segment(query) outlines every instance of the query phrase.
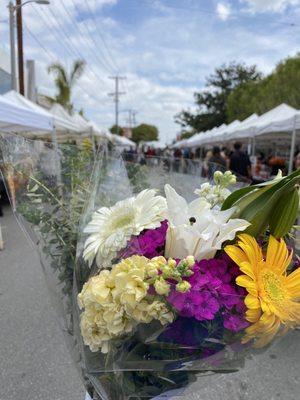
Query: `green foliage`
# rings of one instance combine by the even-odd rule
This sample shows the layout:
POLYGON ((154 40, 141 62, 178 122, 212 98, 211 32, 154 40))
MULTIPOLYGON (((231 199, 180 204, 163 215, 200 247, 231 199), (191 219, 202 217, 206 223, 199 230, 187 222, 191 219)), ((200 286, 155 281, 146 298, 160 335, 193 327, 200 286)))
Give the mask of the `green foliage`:
POLYGON ((73 271, 75 263, 77 239, 78 239, 78 227, 84 205, 89 192, 89 178, 91 173, 92 161, 92 153, 86 150, 79 150, 75 147, 70 146, 66 146, 61 148, 63 152, 62 163, 62 173, 63 184, 60 189, 40 173, 34 176, 29 176, 29 179, 26 192, 22 196, 19 203, 18 211, 27 221, 33 225, 37 234, 43 255, 52 268, 55 272, 59 281, 62 285, 62 292, 67 295, 71 294, 73 282, 73 271))
POLYGON ((298 89, 300 84, 300 54, 295 57, 286 59, 278 64, 274 72, 264 78, 253 81, 245 82, 229 94, 227 105, 227 113, 229 122, 236 119, 243 119, 254 113, 261 114, 277 106, 282 103, 286 103, 296 108, 300 108, 300 93, 298 89))
POLYGON ((180 138, 181 140, 185 139, 189 139, 191 137, 196 133, 195 130, 192 130, 188 131, 183 131, 180 136, 180 138))
POLYGON ((48 68, 48 73, 53 73, 55 76, 55 85, 57 89, 57 95, 52 99, 48 97, 48 100, 50 100, 54 103, 58 103, 62 105, 68 112, 72 112, 74 107, 71 101, 72 90, 75 84, 84 72, 85 64, 85 60, 75 60, 71 71, 69 75, 63 65, 59 63, 55 63, 51 64, 48 68))
POLYGON ((206 79, 206 90, 194 94, 195 102, 198 107, 198 112, 194 114, 189 111, 191 110, 184 110, 179 114, 175 116, 175 121, 183 127, 191 127, 197 132, 208 130, 227 122, 227 101, 230 94, 237 88, 249 82, 255 82, 261 79, 261 75, 257 70, 257 66, 248 66, 233 62, 228 65, 223 65, 215 70, 215 72, 206 79))
POLYGON ((251 223, 246 232, 256 237, 264 233, 269 227, 270 233, 277 237, 282 237, 290 231, 297 217, 299 202, 299 196, 296 188, 300 182, 300 171, 298 170, 293 173, 283 178, 278 178, 265 184, 254 185, 234 192, 223 202, 222 210, 226 210, 232 207, 236 207, 232 218, 241 218, 246 220, 251 223))
POLYGON ((113 126, 109 129, 112 134, 117 134, 121 136, 122 136, 124 131, 123 132, 123 128, 119 126, 117 128, 117 125, 115 124, 113 125, 111 125, 113 126))
POLYGON ((158 140, 158 136, 159 132, 157 127, 153 125, 143 123, 132 129, 132 140, 138 143, 138 142, 143 141, 154 141, 158 140))

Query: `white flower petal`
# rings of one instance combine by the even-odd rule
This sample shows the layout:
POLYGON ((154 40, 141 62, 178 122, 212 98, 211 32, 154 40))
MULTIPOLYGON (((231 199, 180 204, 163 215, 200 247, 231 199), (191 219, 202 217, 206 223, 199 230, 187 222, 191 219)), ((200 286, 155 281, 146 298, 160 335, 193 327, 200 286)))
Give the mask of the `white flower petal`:
POLYGON ((187 223, 188 217, 189 219, 188 212, 188 205, 185 199, 176 192, 170 185, 166 184, 165 187, 165 191, 168 209, 168 220, 171 224, 176 225, 187 223))
POLYGON ((234 239, 236 232, 245 230, 249 225, 248 221, 237 219, 230 219, 236 209, 232 208, 226 211, 212 210, 207 202, 200 199, 195 200, 189 204, 168 185, 165 186, 168 208, 168 214, 171 223, 167 231, 165 257, 169 257, 182 259, 190 255, 194 256, 196 260, 199 260, 212 258, 225 241, 234 239), (192 215, 196 222, 190 223, 189 219, 192 215))
POLYGON ((118 251, 124 248, 132 235, 137 235, 145 229, 153 229, 159 227, 161 223, 166 217, 166 211, 167 207, 166 200, 161 196, 157 196, 155 190, 144 190, 136 196, 118 202, 110 208, 106 207, 101 208, 93 214, 91 220, 84 230, 84 233, 89 233, 90 235, 86 240, 84 247, 83 257, 91 264, 96 256, 96 262, 98 266, 107 265, 116 256, 118 251))
POLYGON ((243 231, 248 228, 251 224, 247 221, 242 219, 230 219, 227 223, 222 225, 220 228, 220 232, 213 246, 217 249, 221 249, 222 244, 226 241, 229 240, 233 240, 235 237, 237 232, 243 231))

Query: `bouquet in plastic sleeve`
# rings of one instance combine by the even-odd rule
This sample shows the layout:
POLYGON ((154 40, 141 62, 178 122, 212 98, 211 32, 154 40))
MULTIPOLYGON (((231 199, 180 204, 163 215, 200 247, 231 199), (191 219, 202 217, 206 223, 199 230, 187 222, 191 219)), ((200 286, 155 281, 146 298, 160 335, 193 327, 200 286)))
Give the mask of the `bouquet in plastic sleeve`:
MULTIPOLYGON (((17 214, 25 226, 31 223, 39 241, 43 264, 50 287, 60 305, 66 336, 89 392, 96 398, 111 400, 146 399, 175 395, 185 399, 190 392, 197 389, 192 384, 203 373, 233 372, 242 366, 245 358, 268 345, 277 337, 300 324, 300 271, 294 245, 295 227, 299 203, 298 186, 300 175, 298 171, 286 177, 279 175, 273 180, 264 184, 245 187, 236 186, 236 177, 229 171, 216 171, 210 181, 200 178, 199 169, 193 164, 172 170, 172 160, 159 158, 142 162, 131 157, 127 162, 120 154, 102 152, 96 161, 83 150, 60 149, 61 164, 60 185, 55 177, 53 185, 47 173, 41 176, 40 153, 36 155, 35 167, 25 173, 26 179, 15 193, 17 214)), ((9 169, 17 170, 21 165, 11 160, 9 169)), ((12 159, 16 158, 15 146, 11 146, 9 153, 12 159)), ((25 141, 25 147, 33 144, 25 141)))
POLYGON ((214 182, 195 182, 194 175, 169 172, 158 164, 148 167, 142 189, 131 184, 124 162, 111 154, 96 170, 102 172, 95 175, 93 181, 94 190, 85 210, 78 247, 76 273, 79 324, 83 342, 83 351, 90 380, 109 388, 106 396, 118 399, 145 398, 172 393, 184 398, 188 395, 178 389, 189 385, 200 373, 233 371, 241 366, 245 357, 268 344, 278 335, 299 324, 299 274, 297 257, 281 237, 289 235, 297 215, 299 199, 297 185, 299 173, 284 178, 280 176, 265 185, 244 187, 232 192, 228 189, 237 182, 232 172, 214 172, 214 182))

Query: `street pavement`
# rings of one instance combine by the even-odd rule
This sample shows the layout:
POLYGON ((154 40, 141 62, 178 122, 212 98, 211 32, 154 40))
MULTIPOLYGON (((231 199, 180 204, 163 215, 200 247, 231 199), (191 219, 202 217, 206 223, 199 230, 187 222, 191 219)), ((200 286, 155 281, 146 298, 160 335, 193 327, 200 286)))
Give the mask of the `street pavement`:
MULTIPOLYGON (((58 327, 55 317, 55 313, 50 303, 42 271, 37 255, 17 224, 10 210, 6 207, 4 218, 0 218, 6 248, 0 252, 0 400, 84 400, 84 390, 79 377, 66 348, 63 336, 58 327)), ((263 354, 246 361, 245 369, 233 374, 201 377, 183 397, 188 400, 300 400, 300 331, 293 331, 263 354)))

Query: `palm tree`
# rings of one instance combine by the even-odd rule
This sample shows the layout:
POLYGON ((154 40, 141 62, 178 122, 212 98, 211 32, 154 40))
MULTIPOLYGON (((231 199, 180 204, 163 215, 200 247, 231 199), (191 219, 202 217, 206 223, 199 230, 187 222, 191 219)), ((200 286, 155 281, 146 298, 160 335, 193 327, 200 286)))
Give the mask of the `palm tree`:
POLYGON ((72 69, 69 74, 61 63, 55 63, 51 64, 48 68, 48 73, 53 73, 55 76, 55 85, 58 92, 54 98, 48 98, 51 102, 60 104, 71 113, 73 110, 73 105, 71 101, 72 90, 75 84, 82 75, 84 70, 85 64, 85 60, 75 60, 72 69))

